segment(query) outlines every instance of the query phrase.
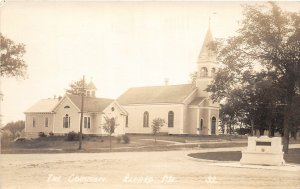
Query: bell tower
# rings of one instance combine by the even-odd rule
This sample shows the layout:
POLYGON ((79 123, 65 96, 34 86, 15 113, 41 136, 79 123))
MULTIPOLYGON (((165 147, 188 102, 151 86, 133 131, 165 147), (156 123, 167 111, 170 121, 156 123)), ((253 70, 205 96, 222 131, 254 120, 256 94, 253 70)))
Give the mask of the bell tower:
POLYGON ((216 59, 216 54, 210 47, 212 41, 213 43, 213 38, 211 33, 210 26, 209 27, 205 37, 197 62, 197 73, 196 86, 198 89, 198 96, 201 97, 209 97, 209 93, 205 91, 207 87, 212 81, 215 74, 217 70, 217 66, 218 66, 216 59))
POLYGON ((86 96, 89 97, 96 97, 96 93, 95 95, 97 89, 93 83, 92 81, 87 85, 86 92, 86 96))

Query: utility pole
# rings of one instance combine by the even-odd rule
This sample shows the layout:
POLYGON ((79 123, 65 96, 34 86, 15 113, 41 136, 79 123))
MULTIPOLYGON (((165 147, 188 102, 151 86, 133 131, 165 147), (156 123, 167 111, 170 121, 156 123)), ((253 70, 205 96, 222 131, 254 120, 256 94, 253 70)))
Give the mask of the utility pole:
POLYGON ((85 86, 85 76, 83 76, 83 81, 82 86, 81 90, 82 88, 81 95, 82 99, 81 100, 81 107, 80 112, 81 110, 80 114, 81 112, 80 117, 80 125, 79 140, 79 148, 77 149, 81 150, 82 148, 82 133, 83 117, 84 106, 85 86))

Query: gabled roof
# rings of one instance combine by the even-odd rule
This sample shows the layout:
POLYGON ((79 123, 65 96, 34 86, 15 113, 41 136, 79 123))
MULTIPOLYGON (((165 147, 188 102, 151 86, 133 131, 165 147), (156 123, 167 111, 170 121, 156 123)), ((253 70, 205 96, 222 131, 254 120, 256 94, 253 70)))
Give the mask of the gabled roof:
POLYGON ((204 97, 198 97, 194 99, 189 105, 198 105, 203 102, 203 100, 207 99, 204 97))
MULTIPOLYGON (((111 99, 101 98, 89 97, 85 97, 84 100, 84 112, 101 112, 110 104, 115 100, 111 99)), ((67 96, 79 110, 81 107, 81 96, 77 95, 71 95, 67 94, 67 96)))
POLYGON ((181 85, 176 85, 160 86, 144 87, 130 88, 117 99, 117 102, 122 105, 139 104, 144 104, 165 103, 182 103, 195 89, 194 85, 190 84, 183 84, 181 85))
POLYGON ((55 98, 56 99, 51 98, 53 99, 43 99, 39 101, 27 110, 26 109, 25 113, 51 113, 59 101, 59 99, 55 98))

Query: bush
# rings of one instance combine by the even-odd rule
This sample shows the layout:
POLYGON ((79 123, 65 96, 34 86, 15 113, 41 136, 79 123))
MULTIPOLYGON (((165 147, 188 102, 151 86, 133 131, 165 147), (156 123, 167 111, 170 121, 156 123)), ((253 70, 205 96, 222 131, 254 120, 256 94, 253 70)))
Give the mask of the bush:
POLYGON ((51 132, 50 131, 49 136, 54 136, 54 134, 55 133, 51 132))
POLYGON ((41 137, 47 137, 47 135, 43 132, 39 132, 38 136, 41 137))
POLYGON ((126 144, 130 143, 130 139, 128 135, 124 135, 122 136, 123 140, 123 143, 126 144))
POLYGON ((69 141, 77 141, 79 138, 78 133, 77 133, 73 131, 72 131, 68 133, 67 132, 67 136, 66 140, 69 141))
MULTIPOLYGON (((78 141, 79 139, 79 133, 77 133, 73 131, 72 131, 68 133, 67 132, 67 136, 66 140, 69 141, 78 141)), ((84 135, 82 133, 82 141, 84 139, 84 135)))

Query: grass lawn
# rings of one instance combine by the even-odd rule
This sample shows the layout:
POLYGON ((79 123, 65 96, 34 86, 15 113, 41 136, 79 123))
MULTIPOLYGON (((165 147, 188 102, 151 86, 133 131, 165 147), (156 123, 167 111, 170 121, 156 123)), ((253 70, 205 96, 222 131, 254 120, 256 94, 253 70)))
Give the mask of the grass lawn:
MULTIPOLYGON (((215 152, 199 153, 195 153, 189 154, 189 156, 195 158, 211 160, 224 161, 240 161, 242 155, 240 151, 229 151, 225 152, 215 152)), ((289 149, 289 153, 288 154, 284 154, 284 158, 287 163, 291 163, 300 164, 300 148, 296 148, 292 149, 289 149)))
MULTIPOLYGON (((154 141, 154 137, 152 135, 142 134, 129 134, 130 142, 127 144, 118 143, 116 137, 112 137, 112 151, 158 151, 177 150, 182 149, 199 147, 199 143, 202 148, 235 147, 240 146, 246 146, 247 141, 245 137, 233 136, 191 136, 169 135, 158 135, 156 144, 154 141)), ((20 141, 12 142, 2 147, 2 153, 51 153, 74 152, 78 152, 78 141, 66 141, 66 136, 49 136, 47 137, 42 137, 29 140, 20 141)), ((105 152, 110 151, 109 146, 109 136, 98 137, 100 136, 85 136, 83 142, 83 152, 105 152)))

